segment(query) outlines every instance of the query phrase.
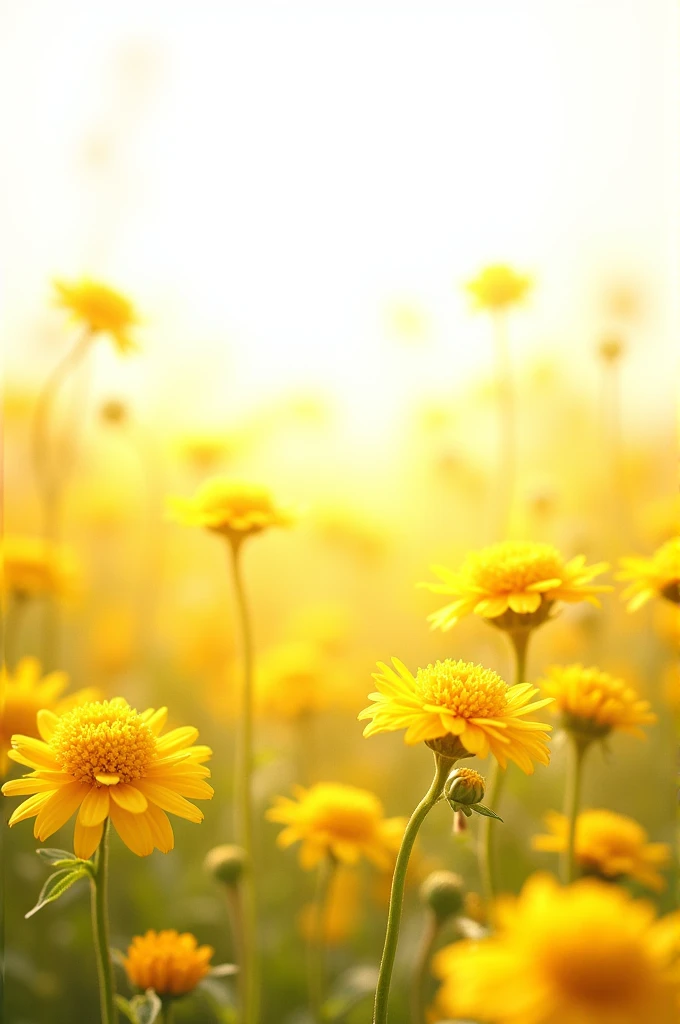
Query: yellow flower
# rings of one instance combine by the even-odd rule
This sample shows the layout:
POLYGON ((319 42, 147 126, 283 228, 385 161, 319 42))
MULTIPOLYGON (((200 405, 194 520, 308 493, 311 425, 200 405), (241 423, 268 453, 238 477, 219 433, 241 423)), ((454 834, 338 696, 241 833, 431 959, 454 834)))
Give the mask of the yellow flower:
POLYGON ((379 868, 387 868, 403 834, 406 819, 400 818, 385 819, 382 805, 375 795, 369 791, 338 783, 318 783, 307 789, 299 786, 293 787, 296 800, 277 796, 275 806, 267 811, 266 816, 269 820, 286 826, 277 839, 279 845, 285 848, 296 842, 301 841, 300 862, 304 869, 314 868, 324 857, 331 856, 342 863, 354 865, 364 856, 379 868))
MULTIPOLYGON (((670 860, 670 847, 663 843, 648 843, 646 831, 633 819, 605 809, 594 809, 581 812, 577 817, 575 840, 575 855, 581 870, 587 874, 596 874, 613 880, 625 875, 656 891, 661 891, 665 886, 665 882, 658 869, 667 867, 670 860)), ((567 849, 569 825, 566 815, 551 811, 544 818, 550 834, 535 836, 532 841, 533 849, 549 852, 562 852, 567 849)))
POLYGON ((138 321, 134 307, 128 298, 104 284, 87 278, 83 278, 75 282, 54 281, 58 305, 70 312, 73 319, 87 327, 92 334, 104 333, 111 336, 118 351, 123 354, 136 350, 138 346, 130 337, 130 330, 138 321))
POLYGON ((585 739, 603 738, 613 730, 619 730, 644 738, 640 726, 656 723, 656 715, 650 711, 649 701, 640 699, 636 691, 624 681, 594 667, 585 668, 578 663, 566 666, 552 666, 541 684, 542 691, 555 700, 552 711, 561 713, 563 727, 585 739))
POLYGON ((235 481, 221 477, 215 477, 205 481, 192 499, 170 498, 169 509, 171 518, 185 525, 202 527, 224 535, 234 542, 273 526, 285 526, 290 524, 291 518, 289 514, 276 507, 268 489, 257 485, 235 481))
POLYGON ((379 662, 380 673, 373 674, 379 691, 368 695, 375 703, 361 712, 358 719, 373 719, 364 729, 364 736, 368 737, 379 732, 406 729, 405 740, 409 745, 423 741, 441 754, 454 758, 476 755, 484 757, 491 753, 504 769, 510 759, 529 775, 534 771, 533 761, 548 765, 547 733, 552 726, 524 720, 524 716, 551 702, 545 699, 529 703, 538 690, 527 684, 520 684, 510 687, 493 671, 471 663, 448 660, 418 670, 415 677, 398 659, 392 658, 396 671, 379 662))
POLYGON ((196 938, 190 933, 179 933, 174 930, 155 931, 149 930, 145 935, 134 937, 123 962, 130 984, 144 990, 151 988, 160 996, 180 996, 192 991, 210 971, 209 962, 215 952, 211 946, 198 946, 196 938))
POLYGON ((30 598, 48 595, 67 598, 73 595, 77 586, 77 573, 73 556, 67 549, 52 545, 40 538, 16 535, 5 536, 2 545, 2 585, 4 590, 12 593, 21 598, 30 598))
POLYGON ((330 697, 327 688, 328 676, 328 667, 318 648, 311 644, 300 641, 281 645, 265 653, 259 664, 256 685, 258 707, 260 714, 293 720, 321 711, 327 704, 330 697))
POLYGON ((0 777, 5 776, 8 766, 8 752, 11 747, 11 737, 16 733, 38 738, 36 716, 41 709, 46 708, 59 715, 79 704, 97 699, 98 694, 94 688, 82 689, 62 699, 62 694, 69 684, 66 672, 53 672, 41 678, 41 664, 35 657, 24 657, 10 674, 4 667, 0 671, 0 777))
POLYGON ((35 816, 34 836, 42 842, 60 829, 78 809, 74 838, 75 856, 88 859, 99 845, 107 816, 125 844, 140 857, 150 854, 155 848, 168 853, 174 846, 174 837, 166 811, 197 823, 203 819, 202 812, 185 798, 210 799, 214 791, 204 780, 211 772, 201 763, 211 756, 209 748, 193 745, 198 733, 194 727, 180 727, 160 737, 167 715, 167 708, 139 713, 122 698, 87 703, 59 716, 45 708, 38 713, 37 724, 41 739, 14 734, 9 758, 35 770, 22 778, 5 783, 1 790, 5 796, 33 794, 12 813, 10 825, 35 816))
POLYGON ((628 601, 628 610, 634 612, 655 596, 659 596, 675 604, 680 604, 680 537, 674 537, 657 549, 651 558, 647 559, 639 557, 621 559, 622 571, 617 575, 618 579, 632 581, 622 594, 623 599, 628 601))
POLYGON ((466 288, 472 296, 476 308, 494 311, 504 309, 521 301, 529 291, 532 283, 528 276, 520 275, 509 266, 501 264, 495 264, 483 268, 476 278, 467 283, 466 288))
POLYGON ((674 1024, 678 1020, 680 985, 678 954, 680 947, 680 913, 656 921, 652 905, 632 898, 620 888, 591 878, 561 889, 550 876, 536 875, 526 883, 519 897, 504 897, 495 904, 495 934, 480 941, 465 941, 443 948, 434 958, 434 974, 443 981, 436 998, 437 1019, 467 1017, 495 1024, 650 1024, 674 1024))
POLYGON ((541 624, 547 618, 558 601, 570 603, 585 601, 598 604, 596 594, 610 590, 608 586, 591 584, 591 579, 607 569, 606 562, 586 567, 584 556, 577 556, 566 562, 555 548, 549 544, 515 541, 504 541, 467 555, 460 569, 456 573, 442 566, 433 566, 432 570, 442 582, 420 584, 431 591, 452 596, 453 601, 428 617, 433 627, 448 630, 464 616, 473 613, 494 621, 495 625, 507 629, 541 624))

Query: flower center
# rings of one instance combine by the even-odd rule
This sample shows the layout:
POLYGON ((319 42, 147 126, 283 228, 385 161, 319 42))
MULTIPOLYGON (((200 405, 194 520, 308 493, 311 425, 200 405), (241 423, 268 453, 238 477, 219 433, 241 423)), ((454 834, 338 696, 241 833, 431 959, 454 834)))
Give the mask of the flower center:
POLYGON ((503 714, 507 706, 507 686, 497 673, 474 664, 458 661, 447 660, 418 670, 415 680, 415 690, 424 703, 444 708, 461 718, 497 718, 503 714))
POLYGON ((329 790, 323 794, 319 794, 319 803, 311 810, 315 828, 341 838, 356 840, 367 840, 374 834, 376 823, 382 816, 382 809, 378 801, 369 793, 338 791, 329 790))
POLYGON ((626 935, 617 936, 608 931, 598 942, 591 934, 586 951, 583 945, 583 933, 568 928, 552 943, 546 943, 540 956, 548 970, 568 1000, 578 1000, 590 1006, 598 1005, 602 1008, 625 1005, 639 995, 649 983, 649 966, 639 946, 626 935))
POLYGON ((61 768, 79 781, 97 785, 101 776, 124 783, 143 777, 156 752, 156 740, 149 727, 135 710, 126 705, 119 705, 104 701, 88 703, 72 710, 61 717, 50 742, 51 747, 61 768))
POLYGON ((471 584, 480 588, 485 592, 499 594, 520 592, 533 584, 553 579, 562 579, 563 563, 558 551, 550 545, 525 542, 504 542, 489 547, 481 551, 469 553, 461 572, 470 580, 471 584))

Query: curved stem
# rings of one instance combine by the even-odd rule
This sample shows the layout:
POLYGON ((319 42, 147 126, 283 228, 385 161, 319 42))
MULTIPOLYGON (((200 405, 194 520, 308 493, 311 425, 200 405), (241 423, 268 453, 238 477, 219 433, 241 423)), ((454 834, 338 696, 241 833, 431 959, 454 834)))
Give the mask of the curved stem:
POLYGON ((91 902, 93 933, 99 983, 101 1015, 101 1024, 116 1024, 118 1018, 115 1003, 115 990, 110 952, 108 910, 108 845, 109 827, 107 821, 99 847, 95 856, 95 871, 91 881, 91 902))
POLYGON ((335 859, 331 856, 326 856, 319 867, 313 911, 313 918, 308 950, 309 986, 310 1008, 312 1020, 316 1024, 321 1024, 323 1017, 322 1011, 325 988, 326 921, 329 896, 336 865, 335 859))
POLYGON ((427 992, 429 976, 429 968, 435 943, 439 930, 439 924, 436 914, 430 910, 422 937, 414 972, 411 1005, 412 1024, 426 1024, 425 1010, 427 1003, 427 992))
POLYGON ((567 773, 564 812, 568 821, 567 845, 563 858, 562 869, 563 881, 568 884, 574 880, 576 867, 575 852, 576 826, 580 801, 583 761, 587 745, 575 737, 570 737, 570 758, 567 773))
POLYGON ((237 809, 237 831, 240 843, 246 851, 248 868, 244 874, 242 882, 243 911, 242 918, 242 946, 244 954, 244 961, 240 968, 247 974, 244 984, 245 1004, 242 1008, 242 1024, 254 1024, 258 1015, 259 981, 258 956, 256 926, 256 902, 254 882, 254 849, 251 783, 253 762, 253 653, 252 632, 241 571, 240 542, 235 540, 230 543, 232 562, 232 572, 241 633, 243 664, 243 679, 241 721, 241 741, 236 773, 238 790, 237 809))
POLYGON ((426 816, 441 797, 445 781, 454 763, 451 759, 445 758, 435 752, 435 774, 429 789, 414 811, 406 827, 395 866, 389 904, 387 927, 375 998, 373 1024, 386 1024, 387 1018, 389 991, 398 941, 406 876, 409 860, 417 835, 426 816))

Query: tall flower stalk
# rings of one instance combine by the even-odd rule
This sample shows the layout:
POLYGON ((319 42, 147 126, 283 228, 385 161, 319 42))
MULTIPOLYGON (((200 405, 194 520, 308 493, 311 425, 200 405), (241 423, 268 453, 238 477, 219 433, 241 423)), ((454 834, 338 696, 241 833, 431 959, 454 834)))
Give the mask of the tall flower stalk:
POLYGON ((109 828, 107 820, 102 838, 94 858, 94 869, 90 877, 92 926, 99 984, 101 1019, 101 1024, 117 1024, 118 1019, 115 1001, 115 985, 110 951, 108 901, 109 828))

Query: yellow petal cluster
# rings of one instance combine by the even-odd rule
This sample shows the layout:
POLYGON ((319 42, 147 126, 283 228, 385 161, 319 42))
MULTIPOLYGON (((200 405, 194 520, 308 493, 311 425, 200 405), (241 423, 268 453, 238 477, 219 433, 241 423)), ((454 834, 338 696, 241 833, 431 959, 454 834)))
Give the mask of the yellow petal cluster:
POLYGON ((632 612, 637 610, 655 596, 659 596, 675 604, 680 604, 680 537, 674 537, 659 547, 650 558, 633 557, 621 559, 622 570, 616 578, 629 581, 629 586, 624 589, 622 596, 628 603, 628 610, 632 612))
POLYGON ((249 535, 257 533, 269 527, 291 525, 291 515, 277 507, 268 488, 223 477, 214 477, 204 482, 192 498, 170 498, 169 513, 173 520, 184 525, 201 527, 225 535, 232 541, 238 541, 249 535))
POLYGON ((466 288, 471 295, 476 308, 495 312, 509 307, 520 302, 530 290, 532 282, 530 277, 518 273, 512 268, 503 264, 492 264, 482 269, 476 277, 467 283, 466 288))
POLYGON ((130 983, 143 991, 150 987, 160 996, 181 996, 193 990, 196 986, 210 971, 209 963, 214 953, 213 947, 205 945, 199 947, 195 936, 190 933, 179 933, 175 930, 149 931, 144 936, 134 936, 123 962, 130 983))
POLYGON ((564 728, 585 738, 602 738, 615 729, 645 738, 640 726, 656 723, 657 716, 652 712, 648 701, 640 699, 636 691, 623 680, 595 667, 584 667, 580 663, 564 666, 554 666, 549 669, 546 677, 540 684, 543 692, 554 699, 553 712, 561 714, 561 723, 564 728))
POLYGON ((78 575, 74 555, 67 549, 50 543, 39 537, 16 535, 7 535, 2 542, 2 562, 0 569, 2 576, 2 589, 20 598, 35 598, 47 595, 62 598, 72 597, 77 589, 78 575))
POLYGON ((72 315, 73 320, 86 327, 93 335, 101 333, 110 335, 118 351, 123 355, 138 348, 129 333, 138 320, 134 306, 128 298, 105 284, 88 278, 83 278, 72 282, 54 281, 57 304, 72 315))

